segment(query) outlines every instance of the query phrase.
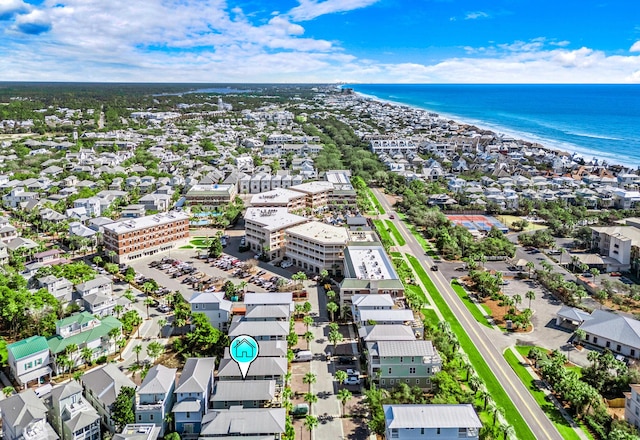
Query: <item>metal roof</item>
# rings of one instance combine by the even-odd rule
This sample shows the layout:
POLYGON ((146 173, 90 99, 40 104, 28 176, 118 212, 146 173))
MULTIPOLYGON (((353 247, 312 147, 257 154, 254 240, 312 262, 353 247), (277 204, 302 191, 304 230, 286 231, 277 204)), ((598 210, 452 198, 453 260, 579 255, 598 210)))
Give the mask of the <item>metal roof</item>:
POLYGON ((248 381, 240 380, 231 380, 227 381, 218 381, 216 385, 214 393, 209 400, 214 401, 243 401, 266 400, 272 400, 275 396, 275 380, 252 380, 248 381))
POLYGON ((482 424, 471 404, 423 404, 419 405, 415 404, 405 404, 403 405, 383 405, 383 409, 385 416, 385 423, 388 428, 396 429, 409 428, 481 428, 482 424))
POLYGON ((378 341, 377 344, 378 352, 381 357, 392 357, 407 356, 411 357, 434 356, 439 356, 431 341, 417 340, 412 341, 378 341))
POLYGON ((145 378, 137 392, 138 395, 147 394, 166 394, 171 388, 175 381, 177 369, 173 368, 168 368, 161 364, 157 364, 150 368, 145 378))
POLYGON ((228 334, 232 338, 242 335, 263 336, 287 336, 289 333, 289 323, 286 321, 253 321, 240 320, 231 323, 228 334))
POLYGON ((39 336, 33 336, 28 338, 18 341, 7 346, 7 350, 12 354, 14 359, 18 360, 31 355, 44 351, 48 351, 49 349, 46 338, 39 336))
POLYGON ((213 380, 212 377, 215 366, 215 357, 208 357, 206 358, 189 358, 186 362, 180 378, 179 383, 175 391, 177 393, 188 393, 192 392, 199 393, 205 392, 209 386, 211 386, 213 380))
POLYGON ((599 310, 595 310, 591 315, 591 320, 585 322, 580 326, 586 333, 608 339, 614 342, 629 346, 640 350, 640 321, 610 312, 599 310))
POLYGON ((202 423, 201 436, 213 436, 217 437, 222 435, 271 434, 284 433, 286 412, 285 408, 251 408, 233 407, 226 410, 213 410, 203 417, 202 423))
MULTIPOLYGON (((251 364, 248 371, 248 377, 255 376, 283 376, 287 371, 287 358, 265 357, 257 357, 251 364)), ((238 378, 242 377, 240 370, 237 363, 231 359, 227 358, 221 360, 218 371, 218 378, 228 377, 231 378, 238 378)))

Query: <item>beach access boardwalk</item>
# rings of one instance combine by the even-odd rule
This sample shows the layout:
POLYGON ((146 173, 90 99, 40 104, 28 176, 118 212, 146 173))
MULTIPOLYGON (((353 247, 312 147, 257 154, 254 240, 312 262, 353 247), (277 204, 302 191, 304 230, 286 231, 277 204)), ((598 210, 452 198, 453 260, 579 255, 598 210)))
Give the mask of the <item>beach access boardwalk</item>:
MULTIPOLYGON (((487 335, 482 325, 477 322, 459 297, 453 290, 449 283, 441 272, 431 272, 429 276, 451 311, 475 346, 486 363, 525 421, 537 439, 563 439, 559 432, 503 357, 502 352, 487 335)), ((407 244, 401 249, 417 257, 423 269, 427 272, 433 261, 430 257, 426 256, 422 247, 400 219, 393 220, 407 244)), ((373 188, 373 193, 387 212, 393 212, 393 209, 380 189, 373 188)), ((506 420, 511 424, 511 420, 506 420)))

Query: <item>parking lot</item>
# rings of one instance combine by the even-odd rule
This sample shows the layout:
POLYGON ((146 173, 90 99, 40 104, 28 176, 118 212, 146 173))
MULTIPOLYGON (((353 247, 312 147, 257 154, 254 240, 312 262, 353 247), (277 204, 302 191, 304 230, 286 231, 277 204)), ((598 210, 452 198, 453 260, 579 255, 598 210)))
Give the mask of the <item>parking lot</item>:
POLYGON ((193 249, 177 249, 166 256, 164 261, 160 258, 150 258, 138 260, 130 264, 138 274, 153 279, 161 286, 172 292, 179 291, 185 299, 189 300, 193 293, 199 288, 204 291, 220 291, 226 281, 232 281, 236 286, 244 282, 244 291, 262 292, 277 291, 279 285, 284 285, 291 281, 258 266, 251 268, 247 267, 241 259, 225 254, 219 260, 199 258, 193 249))

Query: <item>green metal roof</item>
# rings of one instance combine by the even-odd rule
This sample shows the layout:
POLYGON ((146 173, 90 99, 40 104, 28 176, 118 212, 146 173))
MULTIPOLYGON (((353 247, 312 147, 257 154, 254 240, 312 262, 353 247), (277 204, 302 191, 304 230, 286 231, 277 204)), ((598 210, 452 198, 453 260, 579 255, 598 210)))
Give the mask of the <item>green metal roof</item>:
POLYGON ((44 337, 36 335, 22 340, 14 343, 7 346, 8 351, 12 353, 13 357, 17 360, 37 353, 49 349, 47 341, 44 337))
POLYGON ((73 315, 63 319, 56 322, 56 327, 64 327, 76 323, 80 325, 93 321, 96 318, 90 313, 85 311, 78 314, 73 315))
POLYGON ((123 323, 111 316, 107 316, 102 320, 100 325, 90 330, 84 331, 66 338, 63 338, 59 335, 52 337, 47 340, 48 345, 52 353, 56 354, 64 351, 66 347, 72 344, 75 344, 80 347, 89 342, 94 341, 100 338, 107 336, 110 330, 116 327, 121 328, 123 323))

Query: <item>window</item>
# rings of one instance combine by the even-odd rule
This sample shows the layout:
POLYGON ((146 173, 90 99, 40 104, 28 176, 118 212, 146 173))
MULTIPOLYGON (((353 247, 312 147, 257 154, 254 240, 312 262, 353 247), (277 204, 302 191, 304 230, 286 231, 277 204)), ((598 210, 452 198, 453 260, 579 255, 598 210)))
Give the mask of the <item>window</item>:
POLYGON ((399 434, 397 429, 391 429, 391 438, 399 438, 399 434))
POLYGON ((142 421, 142 416, 140 413, 138 416, 138 421, 142 421))
POLYGON ((400 357, 400 363, 403 363, 404 360, 403 357, 400 357))
POLYGON ((635 356, 635 349, 631 349, 630 352, 630 356, 633 356, 631 357, 635 356))
POLYGON ((190 418, 190 412, 186 412, 186 418, 190 418))
POLYGON ((467 428, 458 428, 458 437, 466 437, 467 432, 467 428))
POLYGON ((416 368, 414 367, 410 367, 409 370, 409 374, 416 374, 416 368))
POLYGON ((416 379, 416 385, 419 385, 420 383, 420 379, 416 379))
POLYGON ((439 435, 441 432, 441 428, 437 428, 436 430, 436 434, 439 435))
POLYGON ((619 343, 616 347, 616 351, 620 352, 621 350, 621 346, 619 343))
MULTIPOLYGON (((593 341, 594 345, 595 344, 598 342, 598 338, 594 336, 593 341)), ((587 339, 588 341, 588 338, 587 339)))
POLYGON ((150 421, 153 421, 154 419, 154 418, 153 414, 150 414, 150 421))
POLYGON ((609 348, 610 348, 611 343, 609 342, 611 341, 607 341, 606 343, 606 347, 609 348))
POLYGON ((388 368, 388 374, 391 374, 392 372, 392 368, 388 368))

